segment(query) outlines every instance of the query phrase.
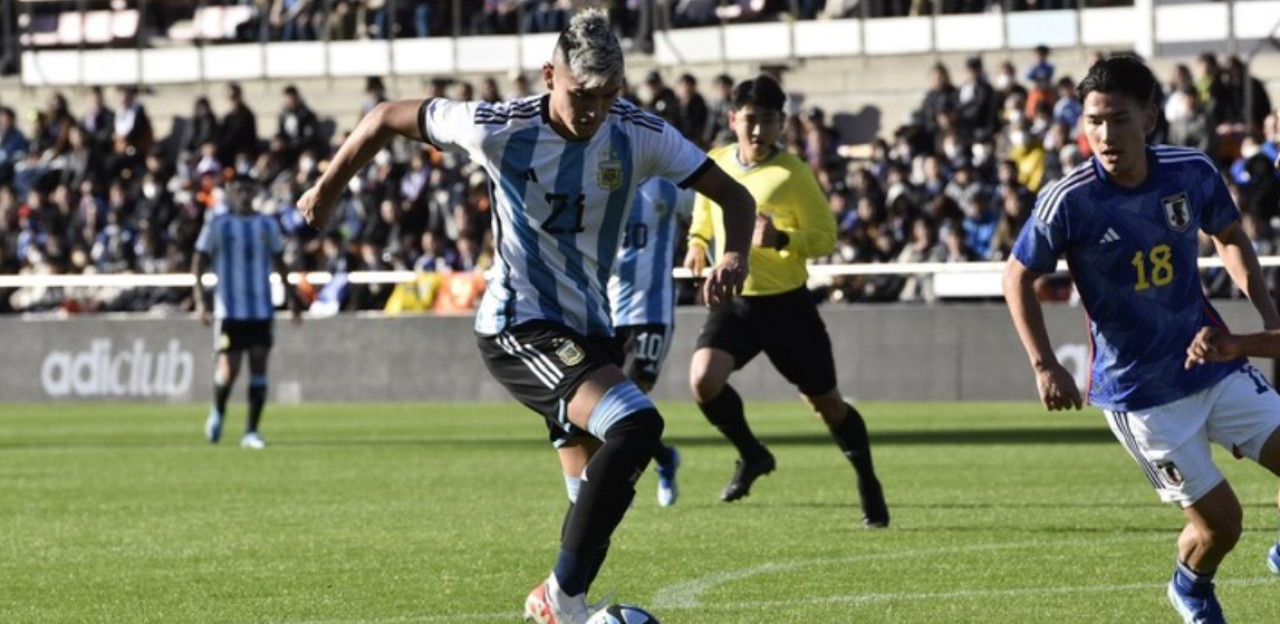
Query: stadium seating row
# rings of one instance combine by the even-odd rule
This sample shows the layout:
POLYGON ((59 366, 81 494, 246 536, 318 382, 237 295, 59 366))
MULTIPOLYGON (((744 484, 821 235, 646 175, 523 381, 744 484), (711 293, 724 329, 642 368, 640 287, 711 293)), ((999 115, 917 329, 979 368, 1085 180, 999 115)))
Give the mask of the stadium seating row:
POLYGON ((77 46, 82 44, 103 45, 136 39, 139 29, 139 14, 136 9, 87 11, 83 13, 67 12, 56 14, 37 14, 21 13, 18 18, 21 44, 25 47, 77 46))
MULTIPOLYGON (((139 12, 133 9, 87 11, 83 13, 67 11, 56 14, 21 13, 18 18, 22 46, 27 47, 43 48, 52 47, 75 47, 81 45, 103 45, 136 41, 139 32, 140 22, 139 12)), ((241 5, 229 6, 204 6, 196 8, 191 20, 179 21, 169 28, 167 35, 170 40, 179 42, 232 40, 236 39, 238 29, 253 19, 253 7, 241 5)))

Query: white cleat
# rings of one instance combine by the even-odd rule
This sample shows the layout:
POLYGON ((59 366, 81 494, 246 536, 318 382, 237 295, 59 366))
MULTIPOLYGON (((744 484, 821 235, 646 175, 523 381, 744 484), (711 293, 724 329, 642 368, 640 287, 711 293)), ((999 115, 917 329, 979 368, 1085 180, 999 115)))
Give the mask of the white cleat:
POLYGON ((265 449, 267 445, 264 439, 256 432, 245 433, 240 442, 241 448, 245 449, 260 450, 265 449))
POLYGON ((223 421, 223 416, 216 411, 211 409, 205 424, 204 431, 207 441, 212 444, 216 444, 220 439, 222 431, 223 421))
POLYGON ((524 613, 524 620, 542 624, 586 624, 589 618, 589 613, 585 600, 585 595, 569 596, 560 589, 553 573, 546 582, 540 584, 532 590, 526 599, 524 613))

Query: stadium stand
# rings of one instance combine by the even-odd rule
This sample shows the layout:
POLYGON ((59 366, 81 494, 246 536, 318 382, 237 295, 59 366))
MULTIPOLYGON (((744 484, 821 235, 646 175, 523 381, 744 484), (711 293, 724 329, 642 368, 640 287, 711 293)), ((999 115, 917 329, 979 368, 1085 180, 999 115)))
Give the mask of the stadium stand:
MULTIPOLYGON (((256 145, 246 149, 204 144, 231 120, 222 79, 187 85, 151 85, 138 95, 150 124, 150 137, 119 144, 83 106, 66 103, 73 86, 0 91, 0 100, 13 109, 11 130, 0 120, 6 145, 29 144, 0 154, 0 274, 162 273, 187 269, 191 242, 221 176, 230 168, 259 177, 261 208, 278 216, 290 236, 289 260, 297 271, 412 271, 426 267, 466 272, 484 269, 490 255, 485 174, 454 158, 401 142, 365 171, 342 220, 319 236, 301 226, 291 203, 315 176, 331 148, 380 97, 421 97, 426 92, 464 98, 517 97, 533 75, 472 71, 433 81, 414 75, 390 76, 367 88, 362 77, 243 81, 246 109, 234 117, 256 123, 256 145), (191 103, 206 94, 212 99, 213 124, 196 121, 191 103), (284 110, 282 86, 297 85, 302 109, 284 110), (308 139, 296 136, 300 122, 308 139)), ((824 262, 832 265, 1001 260, 1024 219, 1033 194, 1083 155, 1069 125, 1064 129, 1052 101, 1062 95, 1047 84, 1037 86, 1028 72, 1037 62, 1030 50, 1009 50, 972 57, 985 61, 979 69, 995 92, 987 118, 997 123, 984 131, 968 116, 973 90, 970 53, 937 51, 927 56, 815 56, 777 67, 769 61, 684 64, 696 86, 682 90, 672 122, 687 110, 723 111, 722 96, 713 86, 724 69, 739 79, 761 69, 779 72, 793 99, 786 146, 807 158, 821 180, 841 226, 839 250, 824 262), (949 81, 925 96, 934 59, 949 81)), ((1241 203, 1257 213, 1250 224, 1268 249, 1276 247, 1274 215, 1261 212, 1273 185, 1256 183, 1247 156, 1277 150, 1274 115, 1243 121, 1245 84, 1265 97, 1268 85, 1250 80, 1228 59, 1221 70, 1202 69, 1197 79, 1221 86, 1193 101, 1218 116, 1212 124, 1167 105, 1170 135, 1188 144, 1214 139, 1213 155, 1230 174, 1241 203)), ((973 274, 844 276, 819 270, 812 285, 826 297, 840 301, 925 300, 995 296, 999 283, 973 274)), ((114 289, 106 296, 69 297, 57 288, 0 292, 0 311, 183 309, 184 290, 114 289)), ((165 26, 171 39, 231 40, 252 29, 252 6, 205 5, 165 26)), ((326 305, 347 309, 382 309, 393 295, 393 285, 342 282, 344 292, 325 294, 326 305)), ((1083 75, 1091 49, 1072 45, 1050 51, 1057 78, 1083 75)), ((637 52, 628 60, 634 78, 656 69, 673 85, 681 75, 665 70, 663 43, 653 56, 637 52)), ((101 41, 103 20, 68 12, 81 27, 62 34, 101 41)), ((1175 76, 1182 58, 1154 59, 1158 76, 1175 76)), ((1265 76, 1280 75, 1275 57, 1262 55, 1252 65, 1265 76)), ((635 99, 654 107, 649 86, 637 79, 635 99)), ((1215 295, 1231 296, 1229 283, 1211 274, 1215 295)), ((1046 296, 1067 297, 1070 290, 1050 281, 1046 296)), ((692 29, 668 34, 696 38, 719 29, 692 29)), ((1182 99, 1181 86, 1169 85, 1169 101, 1182 99)), ((774 22, 732 28, 774 29, 774 22)), ((262 48, 242 46, 261 59, 262 48)), ((103 13, 119 23, 123 12, 103 13)), ((710 146, 714 133, 696 138, 710 146)), ((740 36, 726 29, 726 43, 740 36)))

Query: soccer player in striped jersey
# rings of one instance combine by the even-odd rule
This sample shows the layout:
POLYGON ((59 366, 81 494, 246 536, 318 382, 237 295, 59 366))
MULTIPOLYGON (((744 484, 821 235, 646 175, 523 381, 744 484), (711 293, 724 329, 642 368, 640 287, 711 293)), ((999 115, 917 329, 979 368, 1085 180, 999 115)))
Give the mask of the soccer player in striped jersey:
MULTIPOLYGON (((699 336, 690 369, 690 385, 703 416, 736 446, 741 458, 721 497, 727 503, 747 496, 755 479, 775 469, 775 458, 753 434, 746 421, 742 400, 727 379, 762 351, 785 378, 797 386, 804 401, 820 416, 836 443, 855 469, 866 528, 887 528, 890 518, 880 482, 874 471, 867 428, 861 414, 843 398, 838 386, 830 337, 807 287, 807 258, 829 254, 835 245, 836 225, 825 196, 807 163, 782 148, 778 141, 784 120, 785 93, 772 78, 762 76, 738 84, 733 90, 729 124, 737 136, 737 143, 711 151, 711 157, 752 192, 760 209, 750 253, 752 269, 739 300, 712 309, 699 336)), ((700 273, 710 241, 721 242, 728 213, 717 199, 703 196, 696 201, 685 267, 700 273)), ((724 253, 724 247, 717 244, 716 257, 724 253)))
POLYGON ((703 284, 706 295, 713 302, 732 300, 740 288, 748 267, 747 253, 756 206, 752 196, 670 126, 617 97, 625 78, 622 50, 603 10, 580 11, 561 34, 542 75, 550 94, 497 104, 436 99, 382 103, 360 122, 319 180, 298 202, 311 224, 324 225, 347 181, 396 135, 429 142, 441 149, 465 154, 485 169, 493 183, 496 257, 475 323, 479 347, 491 374, 519 400, 556 426, 575 425, 602 442, 586 468, 577 499, 565 519, 559 554, 551 574, 529 594, 525 614, 541 624, 583 624, 589 616, 585 598, 600 557, 634 496, 634 484, 655 454, 664 421, 646 395, 617 367, 606 289, 638 183, 652 176, 664 177, 708 195, 727 207, 727 253, 703 284))
MULTIPOLYGON (((1204 296, 1197 266, 1199 231, 1209 235, 1234 282, 1247 294, 1268 328, 1280 327, 1280 317, 1269 294, 1255 253, 1218 169, 1202 152, 1182 148, 1146 145, 1145 138, 1156 124, 1158 84, 1148 68, 1133 56, 1117 56, 1095 63, 1077 89, 1083 103, 1083 129, 1095 156, 1040 194, 1033 217, 1020 234, 1005 272, 1004 289, 1016 329, 1032 363, 1041 400, 1049 410, 1079 409, 1083 401, 1073 379, 1055 357, 1032 285, 1037 276, 1054 271, 1058 259, 1065 256, 1087 314, 1094 353, 1087 400, 1103 409, 1109 425, 1164 501, 1180 505, 1187 522, 1177 542, 1178 557, 1166 595, 1187 624, 1218 624, 1226 622, 1213 587, 1214 573, 1241 535, 1242 513, 1240 502, 1212 459, 1210 440, 1280 475, 1280 399, 1258 370, 1239 356, 1188 366, 1186 348, 1205 327, 1223 327, 1223 321, 1204 296)), ((1274 547, 1267 556, 1274 565, 1274 547)))
POLYGON ((273 344, 274 308, 271 297, 270 275, 273 271, 279 275, 294 322, 301 323, 299 303, 295 290, 287 282, 280 227, 274 219, 255 212, 252 204, 253 180, 237 176, 227 183, 222 194, 222 201, 208 216, 197 239, 192 271, 196 278, 194 297, 196 313, 203 324, 214 326, 217 359, 214 383, 214 402, 205 425, 206 439, 216 444, 221 436, 228 398, 240 370, 243 355, 247 350, 249 362, 248 415, 246 429, 241 441, 242 448, 261 449, 266 445, 258 430, 268 390, 268 357, 273 344), (201 278, 210 268, 217 277, 212 316, 207 308, 201 278))

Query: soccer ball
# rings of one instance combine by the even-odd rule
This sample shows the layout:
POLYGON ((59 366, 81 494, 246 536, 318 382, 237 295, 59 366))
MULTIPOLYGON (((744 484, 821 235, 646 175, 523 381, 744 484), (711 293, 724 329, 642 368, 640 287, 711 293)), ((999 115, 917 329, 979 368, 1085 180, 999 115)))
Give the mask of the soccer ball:
POLYGON ((659 620, 653 615, 647 611, 634 605, 614 604, 596 613, 588 620, 587 624, 660 624, 659 620))

